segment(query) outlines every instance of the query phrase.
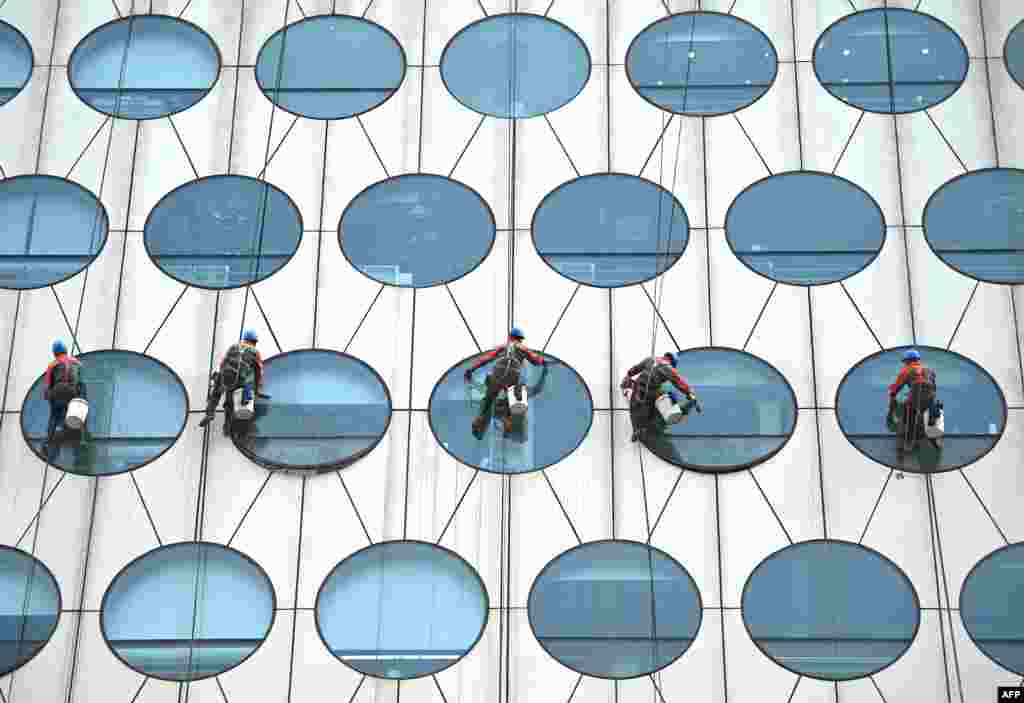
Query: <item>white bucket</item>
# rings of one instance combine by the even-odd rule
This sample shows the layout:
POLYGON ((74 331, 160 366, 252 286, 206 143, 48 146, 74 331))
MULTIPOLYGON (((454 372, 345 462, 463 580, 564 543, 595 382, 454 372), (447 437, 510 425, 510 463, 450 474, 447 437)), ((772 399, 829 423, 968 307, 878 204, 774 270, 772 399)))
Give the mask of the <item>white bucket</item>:
POLYGON ((252 420, 255 413, 254 408, 255 394, 253 393, 247 403, 243 403, 244 388, 238 388, 233 391, 234 416, 236 420, 245 421, 252 420))
POLYGON ((681 409, 678 404, 675 403, 670 395, 666 393, 658 397, 655 402, 655 406, 662 417, 667 424, 675 424, 681 421, 683 417, 681 409))
POLYGON ((518 387, 509 387, 507 390, 509 405, 511 415, 516 416, 521 416, 526 414, 528 406, 527 393, 525 387, 520 386, 518 387), (518 394, 514 391, 519 390, 518 394))
POLYGON ((942 437, 944 434, 944 413, 940 413, 937 420, 933 426, 925 422, 925 433, 927 437, 933 439, 942 437))
POLYGON ((79 398, 74 398, 69 402, 64 424, 69 429, 77 431, 85 427, 89 409, 89 404, 85 399, 79 398))

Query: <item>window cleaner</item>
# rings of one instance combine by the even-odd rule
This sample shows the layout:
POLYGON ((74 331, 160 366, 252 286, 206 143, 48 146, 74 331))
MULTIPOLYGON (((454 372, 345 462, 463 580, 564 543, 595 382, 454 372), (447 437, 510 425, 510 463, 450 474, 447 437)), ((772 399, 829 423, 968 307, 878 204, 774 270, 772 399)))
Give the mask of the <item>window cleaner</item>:
POLYGON ((465 381, 471 384, 473 372, 494 360, 494 366, 485 379, 486 392, 480 404, 479 411, 472 424, 472 432, 477 439, 482 439, 492 408, 498 411, 495 414, 501 417, 505 435, 513 431, 513 416, 520 417, 526 414, 528 403, 528 392, 521 382, 522 365, 525 360, 536 366, 546 366, 542 355, 530 349, 524 344, 525 336, 520 327, 513 327, 509 333, 507 342, 483 354, 474 361, 464 374, 465 381), (501 393, 505 393, 507 400, 507 412, 503 402, 500 407, 495 407, 495 401, 501 393))
POLYGON ((630 403, 630 416, 633 428, 631 443, 636 441, 655 428, 658 416, 667 424, 679 423, 692 408, 702 413, 702 409, 693 390, 677 370, 681 354, 666 351, 662 356, 646 359, 630 368, 620 385, 621 390, 630 403), (684 397, 687 402, 682 406, 678 405, 684 397), (677 396, 676 391, 682 394, 677 396))
POLYGON ((220 400, 224 396, 225 416, 223 430, 224 436, 230 436, 235 421, 250 421, 255 415, 255 398, 270 399, 270 396, 262 393, 263 360, 257 348, 258 334, 252 329, 244 331, 241 341, 229 347, 219 362, 218 369, 211 377, 205 416, 199 424, 200 428, 206 427, 213 419, 220 400))
MULTIPOLYGON (((900 450, 904 452, 911 452, 915 450, 919 439, 928 436, 928 426, 935 428, 941 415, 941 406, 936 408, 937 379, 933 370, 923 365, 921 355, 917 350, 911 349, 905 352, 902 358, 903 366, 894 383, 888 387, 889 401, 888 417, 891 425, 902 429, 902 439, 900 450), (897 401, 897 395, 906 386, 909 392, 905 401, 897 401), (935 424, 928 425, 934 412, 935 424)), ((941 441, 935 446, 941 446, 941 441)))
POLYGON ((81 381, 81 362, 76 358, 68 354, 67 345, 61 340, 57 340, 52 343, 51 349, 54 359, 48 366, 44 375, 44 398, 50 403, 50 413, 47 434, 43 447, 50 462, 55 458, 66 429, 78 434, 79 446, 87 417, 88 409, 85 384, 81 381), (70 418, 68 410, 72 410, 70 418))

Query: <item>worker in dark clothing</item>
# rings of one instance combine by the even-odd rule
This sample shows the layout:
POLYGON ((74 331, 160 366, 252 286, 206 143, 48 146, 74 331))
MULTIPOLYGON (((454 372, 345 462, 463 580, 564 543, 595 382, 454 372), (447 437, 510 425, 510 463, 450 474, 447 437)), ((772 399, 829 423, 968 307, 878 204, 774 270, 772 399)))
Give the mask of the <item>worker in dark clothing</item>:
POLYGON ((47 435, 43 448, 52 461, 59 449, 58 430, 62 433, 70 401, 76 398, 86 398, 86 388, 81 379, 81 362, 69 354, 65 343, 60 339, 52 344, 53 361, 48 365, 44 377, 44 399, 49 400, 50 410, 47 435))
POLYGON ((648 358, 629 369, 619 387, 630 402, 630 413, 633 429, 632 442, 642 439, 655 425, 657 414, 654 401, 663 393, 662 386, 667 383, 671 385, 670 394, 675 402, 685 399, 696 405, 696 395, 683 377, 677 371, 679 355, 671 352, 667 352, 660 357, 648 358), (681 397, 676 395, 674 391, 678 391, 681 397))
MULTIPOLYGON (((477 439, 481 439, 486 428, 489 417, 498 395, 507 389, 517 395, 527 393, 520 380, 523 361, 527 361, 533 365, 543 367, 546 363, 541 355, 525 346, 524 342, 525 336, 520 328, 514 326, 509 333, 507 342, 481 355, 465 372, 464 377, 467 383, 471 382, 473 372, 493 360, 495 365, 486 378, 486 392, 479 409, 479 413, 472 423, 472 430, 477 439)), ((505 433, 510 433, 513 428, 513 421, 510 414, 504 414, 502 420, 505 433)))
POLYGON ((903 356, 903 366, 894 383, 888 387, 889 403, 889 416, 898 421, 902 413, 904 433, 903 451, 912 451, 916 448, 917 440, 924 435, 923 419, 925 411, 931 409, 936 400, 937 385, 935 372, 922 364, 920 352, 910 349, 903 356), (896 396, 905 385, 909 390, 908 398, 901 405, 896 396))
POLYGON ((212 374, 205 415, 198 427, 205 427, 214 419, 216 408, 224 395, 225 418, 223 429, 224 436, 229 436, 234 422, 234 404, 233 391, 243 388, 243 402, 248 402, 254 395, 267 400, 270 396, 261 393, 263 372, 263 360, 256 346, 259 337, 254 330, 246 330, 240 342, 231 346, 225 353, 219 362, 217 371, 212 374))

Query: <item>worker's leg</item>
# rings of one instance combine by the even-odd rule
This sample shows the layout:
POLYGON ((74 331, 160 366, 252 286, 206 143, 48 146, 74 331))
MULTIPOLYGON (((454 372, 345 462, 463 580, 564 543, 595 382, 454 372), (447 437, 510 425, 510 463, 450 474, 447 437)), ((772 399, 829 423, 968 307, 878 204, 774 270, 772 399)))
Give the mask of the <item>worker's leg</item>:
POLYGON ((199 425, 200 428, 206 427, 214 419, 216 410, 221 400, 224 390, 221 384, 219 382, 211 384, 208 394, 207 405, 205 414, 199 425))
POLYGON ((481 436, 485 428, 495 401, 501 389, 493 375, 488 375, 486 379, 486 393, 480 404, 477 417, 474 419, 472 427, 474 434, 481 436))
POLYGON ((226 391, 224 402, 224 422, 222 430, 224 436, 230 436, 231 434, 234 423, 234 390, 226 391))
POLYGON ((630 416, 633 428, 633 434, 630 440, 634 442, 641 438, 650 430, 651 420, 651 403, 646 401, 632 402, 630 408, 630 416))
POLYGON ((47 456, 51 461, 55 458, 59 450, 58 432, 62 431, 66 417, 68 405, 67 401, 54 400, 50 400, 50 413, 48 425, 47 438, 44 445, 47 456))

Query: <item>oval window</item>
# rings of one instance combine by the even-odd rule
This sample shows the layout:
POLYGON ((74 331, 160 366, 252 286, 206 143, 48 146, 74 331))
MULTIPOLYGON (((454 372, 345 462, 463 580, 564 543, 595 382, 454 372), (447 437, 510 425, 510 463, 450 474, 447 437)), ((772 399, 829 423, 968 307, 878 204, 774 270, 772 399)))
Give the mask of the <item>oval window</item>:
POLYGON ((144 229, 144 240, 147 251, 154 262, 164 273, 187 285, 211 289, 226 289, 243 287, 266 279, 282 268, 296 253, 303 235, 303 225, 300 212, 288 195, 271 184, 250 177, 233 175, 216 175, 189 182, 168 193, 157 204, 147 219, 144 229))
POLYGON ((795 285, 820 285, 841 281, 866 268, 877 256, 885 242, 886 228, 883 212, 873 197, 851 181, 830 174, 807 171, 798 171, 772 175, 747 187, 734 200, 726 215, 726 234, 729 245, 739 260, 754 272, 779 283, 795 285))
POLYGON ((23 34, 16 28, 0 20, 0 105, 5 104, 15 97, 24 87, 30 79, 34 63, 33 53, 30 44, 23 34))
POLYGON ((270 631, 275 616, 276 598, 270 579, 261 567, 241 552, 216 544, 200 542, 184 542, 160 547, 134 560, 121 570, 109 585, 101 603, 100 624, 103 636, 114 655, 130 668, 150 678, 179 682, 194 681, 220 675, 245 661, 262 645, 270 631))
POLYGON ((1004 432, 1007 416, 1005 396, 995 380, 976 363, 957 353, 934 347, 917 346, 924 367, 936 373, 936 391, 932 397, 904 386, 899 390, 895 404, 887 407, 886 394, 903 367, 902 356, 911 347, 902 347, 879 352, 864 359, 848 371, 839 386, 836 397, 836 413, 841 431, 854 446, 869 458, 893 469, 915 473, 930 473, 954 470, 973 463, 992 450, 1004 432), (929 401, 931 397, 943 406, 941 411, 929 401), (934 411, 935 425, 930 424, 934 411))
POLYGON ((605 173, 584 176, 562 184, 544 198, 533 215, 532 228, 534 246, 545 263, 559 274, 578 283, 603 288, 615 288, 645 282, 667 271, 684 254, 689 238, 689 220, 681 203, 668 191, 657 184, 642 178, 625 174, 605 173))
POLYGON ((449 41, 442 54, 440 66, 442 80, 453 97, 468 108, 482 114, 502 118, 530 118, 553 112, 573 100, 583 89, 590 77, 592 59, 582 39, 566 25, 544 16, 524 13, 490 15, 465 27, 449 41))
POLYGON ((968 52, 961 38, 949 26, 932 16, 904 8, 874 8, 845 16, 827 28, 817 41, 813 53, 813 66, 819 82, 829 93, 849 105, 871 112, 894 114, 917 112, 941 103, 958 90, 965 80, 968 68, 968 52))
POLYGON ((1024 544, 1018 543, 1006 546, 990 554, 975 565, 965 580, 960 595, 960 614, 968 634, 982 652, 1001 667, 1024 677, 1024 619, 1020 616, 1024 609, 1024 544))
POLYGON ((145 120, 170 116, 192 107, 209 93, 220 76, 221 60, 219 49, 208 34, 192 23, 166 15, 132 15, 106 24, 92 31, 74 49, 68 62, 68 76, 73 91, 88 105, 101 113, 124 119, 145 120))
POLYGON ((593 399, 583 380, 573 368, 549 354, 544 353, 545 366, 535 367, 528 363, 522 365, 520 380, 525 390, 527 405, 525 414, 513 414, 507 390, 500 390, 492 403, 485 407, 487 392, 486 379, 496 364, 492 360, 476 371, 470 383, 465 382, 464 373, 479 357, 470 357, 451 368, 434 387, 429 402, 429 418, 431 429, 438 443, 455 459, 467 465, 490 473, 517 474, 541 470, 569 456, 582 444, 593 422, 593 399), (483 412, 485 424, 476 428, 473 423, 483 412))
POLYGON ((995 168, 976 171, 961 175, 944 184, 930 198, 925 208, 923 222, 926 240, 935 254, 956 271, 980 281, 1015 285, 1024 283, 1024 169, 995 168))
MULTIPOLYGON (((780 451, 794 434, 798 407, 795 393, 783 375, 770 364, 746 352, 725 348, 702 348, 680 352, 678 370, 700 397, 703 413, 689 412, 680 423, 666 425, 656 416, 657 431, 644 436, 644 445, 661 458, 680 467, 702 472, 723 473, 745 469, 765 461, 780 451)), ((637 408, 632 414, 645 412, 637 408)))
POLYGON ((16 671, 36 656, 51 639, 58 625, 62 604, 58 585, 53 575, 43 563, 32 555, 15 548, 0 545, 0 622, 4 623, 0 636, 0 677, 16 671))
POLYGON ((472 650, 483 635, 489 615, 489 600, 484 583, 474 568, 454 552, 433 544, 410 541, 392 541, 372 545, 348 557, 334 568, 321 586, 316 601, 316 623, 320 637, 331 654, 359 673, 376 678, 404 680, 433 675, 455 664, 472 650))
POLYGON ((772 87, 778 71, 777 52, 768 37, 751 23, 728 14, 698 11, 672 15, 650 24, 631 43, 626 56, 626 72, 632 87, 645 99, 663 110, 682 115, 709 116, 733 113, 754 103, 772 87))
POLYGON ((387 101, 400 87, 406 73, 406 55, 397 39, 386 29, 368 20, 358 17, 331 14, 306 18, 287 26, 273 34, 260 49, 255 70, 257 83, 266 97, 279 107, 294 114, 314 119, 328 120, 348 118, 366 113, 387 101))
POLYGON ((67 421, 68 403, 50 403, 44 398, 45 376, 38 379, 29 391, 22 406, 21 421, 23 436, 35 454, 60 469, 70 473, 91 476, 113 475, 137 469, 155 460, 173 446, 184 429, 188 407, 186 388, 174 371, 160 361, 138 353, 120 350, 105 350, 80 354, 80 385, 76 397, 86 399, 88 406, 84 429, 74 429, 67 421))
POLYGON ((802 676, 829 681, 844 681, 868 677, 891 665, 907 651, 916 636, 920 623, 920 602, 911 581, 899 567, 881 554, 858 544, 838 541, 818 540, 790 545, 763 560, 748 577, 742 596, 743 621, 750 637, 764 654, 781 666, 802 676))
POLYGON ((1024 19, 1008 34, 1004 50, 1004 58, 1008 72, 1013 79, 1024 89, 1024 19))
POLYGON ((251 460, 269 469, 332 471, 348 465, 367 455, 383 438, 390 423, 392 407, 389 392, 383 380, 370 366, 356 358, 339 352, 312 349, 289 352, 269 358, 264 365, 263 387, 270 400, 256 400, 254 419, 231 435, 235 445, 251 460))
POLYGON ((528 615, 533 633, 548 654, 565 666, 581 674, 606 679, 626 679, 649 675, 664 668, 683 655, 693 643, 701 625, 703 610, 700 594, 691 576, 679 563, 667 554, 647 544, 620 540, 611 540, 582 544, 560 555, 547 564, 535 580, 529 594, 528 615))
POLYGON ((494 216, 489 206, 476 191, 452 179, 437 175, 409 174, 391 178, 372 185, 354 198, 343 213, 339 228, 339 241, 344 255, 355 268, 377 282, 395 286, 419 288, 450 283, 472 271, 486 258, 494 244, 496 229, 494 216))
POLYGON ((93 262, 105 246, 109 222, 105 208, 93 194, 78 184, 58 177, 38 175, 22 175, 0 181, 0 288, 23 290, 45 287, 65 280, 82 271, 93 262))

